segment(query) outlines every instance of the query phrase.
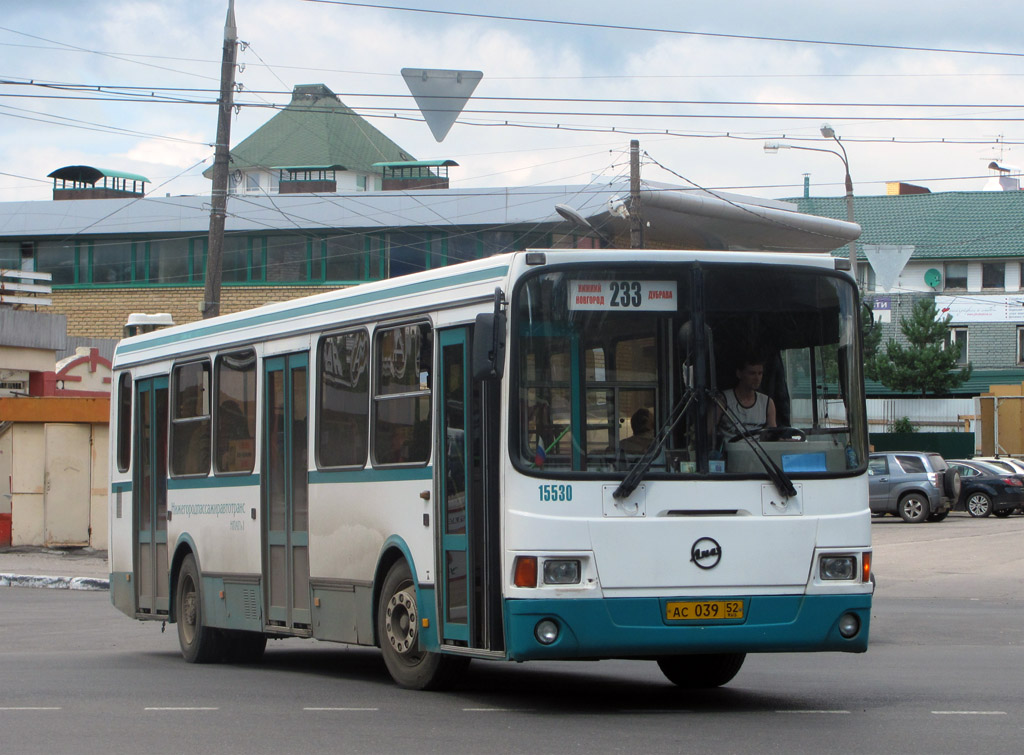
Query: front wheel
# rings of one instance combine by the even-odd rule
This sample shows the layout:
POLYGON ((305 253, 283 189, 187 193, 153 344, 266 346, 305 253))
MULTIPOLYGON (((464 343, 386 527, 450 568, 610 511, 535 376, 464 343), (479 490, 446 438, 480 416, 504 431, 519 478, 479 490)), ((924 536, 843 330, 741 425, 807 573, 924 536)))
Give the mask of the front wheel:
POLYGON ((992 507, 990 498, 986 494, 979 492, 970 494, 966 502, 966 509, 971 517, 980 518, 988 517, 992 512, 992 507))
POLYGON ((916 493, 910 493, 901 498, 898 505, 898 513, 903 520, 908 523, 919 523, 925 521, 929 513, 929 506, 927 498, 920 494, 916 493))
POLYGON ((451 685, 467 667, 470 659, 429 652, 420 649, 419 636, 420 622, 416 599, 416 590, 408 565, 403 561, 398 561, 390 568, 384 581, 377 609, 377 628, 378 638, 387 670, 397 684, 405 688, 426 690, 443 688, 451 685))
POLYGON ((693 690, 719 687, 731 681, 739 671, 745 660, 746 653, 725 653, 719 654, 662 657, 657 660, 658 666, 666 677, 680 688, 693 690))
POLYGON ((218 630, 204 625, 200 574, 193 555, 189 554, 183 561, 178 575, 175 599, 175 610, 179 642, 182 654, 188 663, 211 663, 220 661, 223 655, 222 636, 218 630))

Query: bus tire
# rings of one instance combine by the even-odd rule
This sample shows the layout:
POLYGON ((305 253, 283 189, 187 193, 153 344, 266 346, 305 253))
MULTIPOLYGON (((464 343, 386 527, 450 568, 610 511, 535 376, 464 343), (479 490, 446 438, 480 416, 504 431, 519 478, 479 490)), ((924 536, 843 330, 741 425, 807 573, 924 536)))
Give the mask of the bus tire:
POLYGON ((719 687, 731 681, 739 671, 745 660, 746 653, 724 653, 718 654, 661 657, 656 662, 664 675, 678 687, 692 690, 719 687))
POLYGON ((259 632, 235 630, 221 630, 224 658, 228 663, 253 664, 260 662, 266 648, 267 636, 259 632))
POLYGON ((184 659, 190 663, 212 663, 222 660, 223 648, 220 631, 203 624, 201 581, 194 556, 190 554, 183 559, 176 583, 175 606, 179 642, 184 659))
POLYGON ((423 690, 442 689, 453 684, 469 664, 469 658, 445 655, 421 650, 419 646, 419 631, 421 626, 417 607, 415 586, 409 567, 403 559, 390 566, 381 589, 377 612, 377 627, 378 637, 387 670, 396 683, 405 688, 423 690))

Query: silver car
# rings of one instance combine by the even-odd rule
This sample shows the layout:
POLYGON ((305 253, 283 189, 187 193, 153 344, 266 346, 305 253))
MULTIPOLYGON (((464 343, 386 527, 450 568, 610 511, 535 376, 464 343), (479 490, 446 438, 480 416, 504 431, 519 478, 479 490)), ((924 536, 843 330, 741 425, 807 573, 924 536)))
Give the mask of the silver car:
POLYGON ((940 454, 931 452, 900 452, 871 453, 868 466, 870 507, 873 514, 878 515, 892 514, 898 515, 909 524, 926 521, 936 522, 944 520, 960 495, 960 478, 958 473, 949 467, 940 454))

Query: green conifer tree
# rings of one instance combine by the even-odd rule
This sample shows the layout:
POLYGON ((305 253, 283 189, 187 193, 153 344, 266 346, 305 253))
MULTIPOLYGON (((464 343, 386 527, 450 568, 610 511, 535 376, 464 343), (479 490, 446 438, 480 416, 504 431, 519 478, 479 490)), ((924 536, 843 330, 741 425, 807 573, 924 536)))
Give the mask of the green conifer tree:
POLYGON ((958 344, 946 344, 950 315, 940 319, 933 298, 924 298, 916 301, 909 316, 900 318, 901 331, 910 345, 904 346, 891 339, 883 352, 876 353, 866 373, 875 375, 882 384, 897 392, 918 394, 923 397, 929 394, 943 394, 964 383, 972 374, 972 367, 969 363, 957 370, 960 348, 958 344))
POLYGON ((873 309, 871 304, 865 301, 861 306, 861 329, 864 364, 864 373, 867 378, 877 381, 879 378, 875 370, 875 361, 881 345, 882 328, 880 324, 874 322, 873 309))

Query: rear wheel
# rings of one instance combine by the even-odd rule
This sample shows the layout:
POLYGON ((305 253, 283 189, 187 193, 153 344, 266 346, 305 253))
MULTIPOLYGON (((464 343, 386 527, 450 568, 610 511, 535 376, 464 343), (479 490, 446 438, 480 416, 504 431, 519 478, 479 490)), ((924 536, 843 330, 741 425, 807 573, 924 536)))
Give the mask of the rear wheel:
POLYGON ((905 522, 912 523, 919 523, 924 521, 927 517, 929 513, 929 508, 928 499, 920 493, 910 493, 902 497, 898 504, 898 512, 900 516, 905 522))
POLYGON ((704 689, 722 686, 734 678, 744 663, 746 653, 726 653, 718 654, 662 657, 657 660, 658 666, 666 677, 677 686, 684 689, 704 689))
POLYGON ((979 492, 975 492, 968 496, 965 506, 970 516, 977 518, 988 517, 992 512, 991 500, 985 493, 979 492))
POLYGON ((183 656, 188 663, 212 663, 221 660, 223 652, 222 637, 220 631, 203 625, 201 581, 196 563, 193 555, 189 554, 183 561, 178 575, 175 608, 179 642, 183 656))
POLYGON ((400 686, 412 689, 440 689, 451 685, 467 667, 469 658, 444 655, 421 650, 419 646, 419 630, 421 625, 417 606, 415 586, 408 566, 405 561, 398 561, 389 569, 381 590, 377 613, 377 632, 386 667, 392 677, 400 686))
POLYGON ((947 517, 950 511, 946 510, 939 512, 935 512, 931 514, 927 517, 927 521, 932 522, 941 522, 947 517))

